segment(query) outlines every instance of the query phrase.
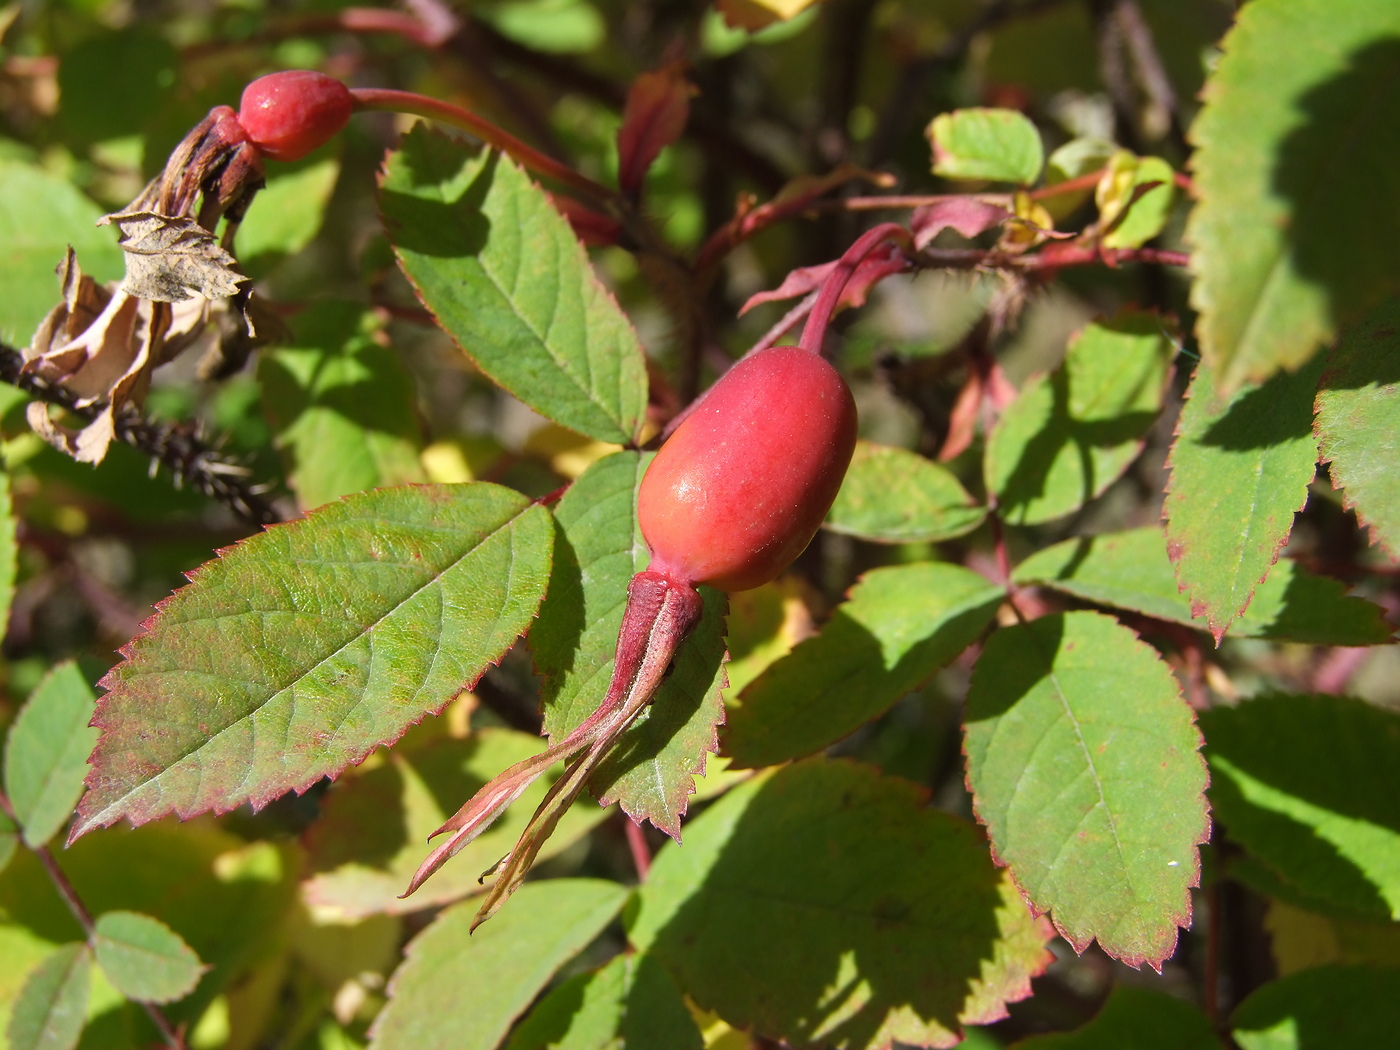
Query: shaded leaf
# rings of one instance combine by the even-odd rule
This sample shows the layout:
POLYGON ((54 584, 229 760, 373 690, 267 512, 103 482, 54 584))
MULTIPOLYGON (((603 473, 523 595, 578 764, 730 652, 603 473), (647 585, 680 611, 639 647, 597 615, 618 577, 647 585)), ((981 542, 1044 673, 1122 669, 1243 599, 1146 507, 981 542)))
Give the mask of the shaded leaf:
POLYGON ((1268 575, 1291 531, 1294 513, 1304 505, 1317 460, 1317 441, 1311 430, 1313 396, 1321 366, 1319 360, 1296 374, 1282 373, 1263 385, 1242 389, 1227 402, 1216 398, 1212 371, 1202 362, 1190 384, 1168 460, 1170 475, 1164 507, 1169 556, 1175 564, 1178 583, 1189 599, 1193 617, 1204 617, 1217 643, 1233 621, 1247 609, 1257 585, 1268 575))
POLYGON ((1073 1032, 1036 1036, 1014 1043, 1015 1050, 1223 1050, 1223 1045, 1213 1031, 1210 1020, 1197 1008, 1169 994, 1120 984, 1114 987, 1108 999, 1091 1021, 1073 1032))
POLYGON ((1271 954, 1280 977, 1321 965, 1338 963, 1400 966, 1400 925, 1386 920, 1370 921, 1332 917, 1296 907, 1276 898, 1269 901, 1263 925, 1270 942, 1271 954))
POLYGON ((950 470, 907 450, 860 440, 825 525, 827 529, 873 541, 891 543, 936 542, 967 534, 979 525, 987 512, 970 495, 950 470))
MULTIPOLYGON (((1192 618, 1190 603, 1179 591, 1161 527, 1151 526, 1123 532, 1071 539, 1039 551, 1016 567, 1012 577, 1018 584, 1047 586, 1083 599, 1206 630, 1206 624, 1192 618)), ((1281 559, 1257 591, 1247 611, 1228 628, 1231 637, 1261 637, 1319 645, 1352 646, 1384 644, 1391 639, 1393 630, 1383 619, 1383 609, 1364 599, 1348 595, 1342 582, 1312 573, 1290 559, 1281 559)))
POLYGON ((392 351, 375 343, 362 308, 355 304, 329 301, 318 303, 296 317, 292 345, 268 350, 261 357, 258 374, 265 408, 286 461, 289 480, 304 508, 316 507, 335 498, 374 488, 427 481, 418 456, 421 435, 416 413, 416 389, 412 378, 392 351))
POLYGON ((1273 695, 1248 701, 1235 708, 1218 708, 1201 715, 1212 776, 1210 794, 1213 810, 1229 837, 1266 866, 1288 894, 1303 903, 1357 917, 1400 918, 1400 716, 1351 698, 1326 696, 1273 695))
POLYGON ((125 817, 137 824, 171 812, 226 811, 248 801, 258 807, 289 790, 302 790, 400 737, 408 726, 443 706, 505 652, 532 620, 546 585, 552 543, 548 512, 506 488, 480 483, 382 490, 347 499, 228 548, 162 605, 145 632, 122 649, 127 659, 107 675, 94 722, 103 728, 74 836, 125 817))
POLYGON ((1126 310, 1111 319, 1087 325, 1070 344, 1064 364, 1049 375, 1030 380, 1000 418, 989 438, 984 470, 988 488, 998 495, 1004 520, 1018 525, 1037 524, 1065 516, 1104 492, 1124 472, 1141 451, 1144 438, 1159 413, 1169 369, 1171 346, 1160 317, 1126 310))
POLYGON ((20 834, 19 828, 11 818, 4 812, 0 810, 0 871, 2 873, 18 846, 20 834))
POLYGON ((371 1030, 373 1050, 493 1050, 557 969, 591 942, 618 913, 631 893, 616 883, 587 879, 555 879, 528 883, 519 890, 511 905, 473 935, 469 934, 475 907, 470 901, 448 908, 406 948, 406 956, 390 982, 388 1004, 377 1017, 371 1030))
POLYGON ((165 924, 150 916, 130 911, 109 911, 96 918, 92 944, 97 963, 119 991, 131 999, 163 1003, 181 998, 191 992, 207 968, 183 940, 165 924))
MULTIPOLYGON (((537 669, 544 677, 545 730, 556 744, 598 708, 610 682, 628 585, 632 575, 648 566, 650 556, 636 526, 636 492, 651 456, 622 451, 594 463, 574 484, 554 508, 558 535, 549 592, 529 641, 537 669)), ((605 805, 618 800, 625 812, 676 835, 693 786, 692 775, 704 771, 706 754, 717 750, 715 726, 723 720, 724 595, 705 587, 705 616, 683 644, 673 670, 651 704, 594 774, 590 785, 605 805)))
POLYGON ((238 228, 236 242, 238 255, 244 269, 257 277, 284 257, 295 254, 311 243, 320 228, 340 171, 340 163, 333 157, 323 157, 291 165, 279 164, 269 170, 266 185, 258 194, 255 206, 250 208, 238 228))
POLYGON ((1191 129, 1196 204, 1186 232, 1192 251, 1192 304, 1201 315, 1196 329, 1204 357, 1222 388, 1233 391, 1246 381, 1262 381, 1279 368, 1296 369, 1344 325, 1400 286, 1394 246, 1400 239, 1400 217, 1390 205, 1396 194, 1394 173, 1400 161, 1400 110, 1379 101, 1392 95, 1400 67, 1400 8, 1390 0, 1356 0, 1341 19, 1330 0, 1266 0, 1243 9, 1223 44, 1223 56, 1204 89, 1205 106, 1191 129))
POLYGON ((684 847, 669 844, 659 853, 628 922, 633 945, 662 959, 695 1002, 734 1025, 802 1046, 817 1043, 843 1049, 887 1047, 892 1040, 917 1046, 953 1046, 963 1024, 988 1023, 1005 1015, 1005 1004, 1030 995, 1030 979, 1047 964, 1045 924, 1033 920, 1009 881, 997 874, 975 827, 927 807, 916 786, 853 763, 811 759, 737 786, 689 826, 684 847))
MULTIPOLYGON (((399 899, 423 858, 424 843, 467 798, 501 771, 543 749, 544 742, 527 734, 501 729, 482 729, 466 739, 442 739, 409 754, 397 747, 381 766, 337 783, 325 799, 321 816, 306 835, 310 874, 303 886, 304 897, 319 916, 341 922, 380 913, 406 913, 480 892, 479 874, 509 851, 563 765, 534 784, 494 824, 408 899, 399 899)), ((604 817, 602 809, 581 805, 567 814, 540 856, 545 859, 570 845, 604 817)))
POLYGON ((145 131, 177 89, 180 54, 161 32, 163 28, 143 20, 114 31, 97 28, 74 47, 63 49, 58 72, 59 121, 64 129, 85 145, 145 131))
POLYGON ((488 376, 537 411, 563 425, 602 441, 630 443, 638 433, 646 406, 647 380, 642 351, 629 321, 595 275, 581 245, 548 197, 509 159, 492 152, 473 153, 464 143, 417 127, 387 159, 379 204, 402 268, 445 330, 488 376))
POLYGON ((9 473, 2 473, 0 477, 0 623, 8 624, 16 578, 18 547, 16 535, 16 520, 12 499, 9 473))
POLYGON ((32 847, 42 846, 65 824, 81 796, 88 769, 88 758, 98 737, 97 730, 89 727, 95 705, 94 693, 73 661, 64 661, 47 674, 36 687, 11 728, 5 745, 4 786, 26 843, 32 847))
POLYGON ((685 62, 673 61, 656 70, 640 73, 628 88, 621 126, 618 133, 618 183, 624 193, 634 194, 641 188, 647 172, 662 150, 676 142, 683 132, 689 116, 690 98, 696 91, 687 78, 685 62))
POLYGON ((1400 1023, 1400 969, 1357 966, 1324 966, 1274 981, 1254 991, 1234 1012, 1230 1020, 1233 1038, 1243 1050, 1332 1050, 1339 1047, 1382 1047, 1392 1040, 1400 1023))
POLYGON ((702 1050, 704 1042, 674 980, 651 955, 626 953, 616 956, 602 970, 574 976, 550 993, 516 1029, 504 1050, 619 1050, 625 1048, 668 1050, 702 1050))
POLYGON ((1359 520, 1369 528, 1372 542, 1381 545, 1393 560, 1400 559, 1400 423, 1400 298, 1392 298, 1343 336, 1328 360, 1317 397, 1315 426, 1323 460, 1329 461, 1332 484, 1345 489, 1345 505, 1356 510, 1359 520))
POLYGON ((1193 717, 1169 668, 1152 649, 1110 617, 1090 611, 1049 616, 996 632, 986 644, 976 666, 966 702, 965 752, 975 811, 989 832, 994 850, 1037 910, 1050 912, 1058 930, 1080 952, 1096 939, 1105 951, 1131 965, 1159 965, 1174 951, 1178 928, 1190 924, 1190 888, 1199 882, 1198 845, 1209 836, 1204 794, 1207 778, 1193 717))
POLYGON ((933 150, 933 173, 952 179, 988 180, 1030 185, 1039 177, 1043 164, 1043 149, 1038 130, 1025 116, 1013 109, 967 108, 941 114, 933 119, 925 131, 933 150))
POLYGON ((873 569, 859 580, 818 636, 804 641, 762 673, 743 690, 725 728, 724 750, 734 767, 761 767, 810 754, 844 737, 870 719, 878 716, 962 652, 990 623, 1006 592, 982 576, 959 566, 938 562, 873 569))
POLYGON ((14 1005, 6 1033, 11 1050, 70 1050, 77 1045, 85 1023, 92 955, 86 944, 74 943, 59 947, 31 973, 14 1005))
POLYGON ((909 227, 914 236, 914 246, 922 251, 945 229, 952 229, 965 239, 972 239, 1005 221, 1012 213, 1004 205, 991 203, 967 195, 956 195, 914 209, 910 217, 909 227))

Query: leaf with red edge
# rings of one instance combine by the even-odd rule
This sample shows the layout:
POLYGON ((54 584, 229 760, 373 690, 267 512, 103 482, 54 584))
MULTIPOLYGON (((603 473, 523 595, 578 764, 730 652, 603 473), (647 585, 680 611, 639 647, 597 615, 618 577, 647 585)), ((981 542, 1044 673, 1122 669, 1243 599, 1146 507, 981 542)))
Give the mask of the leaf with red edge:
POLYGON ((1060 933, 1080 952, 1096 939, 1104 951, 1130 965, 1160 965, 1175 949, 1178 927, 1190 925, 1190 888, 1199 882, 1199 844, 1207 840, 1206 765, 1199 752, 1201 736, 1171 670, 1151 648, 1110 617, 1089 611, 1048 616, 998 631, 988 641, 976 665, 966 702, 964 748, 975 813, 988 829, 993 848, 1037 911, 1049 912, 1060 933))
POLYGON ((921 250, 929 245, 939 233, 946 229, 952 229, 964 238, 971 239, 1000 224, 1013 214, 1007 207, 968 196, 952 196, 915 209, 911 216, 910 227, 914 235, 914 246, 921 250))
POLYGON ((184 818, 207 811, 225 812, 247 802, 259 807, 290 790, 302 791, 400 737, 409 726, 443 706, 501 656, 531 623, 545 590, 553 547, 549 513, 508 488, 480 483, 387 489, 351 497, 239 543, 190 575, 191 583, 162 603, 141 634, 122 650, 126 659, 106 676, 93 724, 102 729, 72 838, 125 817, 136 825, 173 812, 184 818))
MULTIPOLYGON (((884 244, 870 253, 857 266, 838 299, 837 310, 864 305, 872 288, 886 277, 906 271, 910 267, 900 247, 893 244, 884 244)), ((818 290, 828 275, 839 265, 839 261, 794 269, 776 290, 757 293, 749 298, 739 310, 740 315, 763 303, 795 298, 818 290)))
POLYGON ((648 170, 662 150, 680 139, 689 116, 690 99, 697 92, 686 76, 686 63, 674 60, 656 70, 640 74, 629 88, 618 136, 619 166, 619 185, 625 194, 635 194, 641 187, 648 170))

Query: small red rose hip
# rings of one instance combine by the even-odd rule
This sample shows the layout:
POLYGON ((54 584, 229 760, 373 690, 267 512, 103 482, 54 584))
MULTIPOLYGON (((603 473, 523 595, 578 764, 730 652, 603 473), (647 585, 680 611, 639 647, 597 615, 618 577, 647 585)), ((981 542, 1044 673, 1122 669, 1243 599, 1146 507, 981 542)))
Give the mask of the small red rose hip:
POLYGON ((297 70, 269 74, 251 82, 242 94, 238 118, 249 138, 267 158, 282 161, 294 161, 302 158, 326 142, 345 127, 355 107, 354 100, 348 88, 339 80, 314 71, 297 70))
POLYGON ((851 393, 835 369, 817 354, 795 347, 773 347, 738 362, 703 397, 658 452, 643 479, 638 496, 639 526, 652 554, 651 569, 681 581, 740 592, 774 579, 805 549, 831 507, 851 458, 856 437, 856 410, 851 393))

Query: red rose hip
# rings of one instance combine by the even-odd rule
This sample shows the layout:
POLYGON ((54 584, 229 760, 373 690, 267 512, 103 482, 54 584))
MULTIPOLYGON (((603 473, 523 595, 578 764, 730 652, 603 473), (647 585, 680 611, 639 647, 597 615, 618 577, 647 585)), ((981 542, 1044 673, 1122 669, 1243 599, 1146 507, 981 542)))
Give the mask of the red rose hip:
POLYGON ((314 71, 297 70, 269 74, 251 82, 242 93, 238 118, 249 138, 267 158, 282 161, 294 161, 302 158, 326 142, 346 126, 356 105, 350 91, 340 80, 314 71))
POLYGON ((659 451, 643 479, 638 498, 639 525, 652 554, 651 569, 690 584, 707 584, 729 591, 747 590, 774 579, 805 549, 831 507, 851 458, 856 437, 856 409, 849 389, 834 368, 815 353, 795 347, 773 347, 736 363, 700 400, 659 451))

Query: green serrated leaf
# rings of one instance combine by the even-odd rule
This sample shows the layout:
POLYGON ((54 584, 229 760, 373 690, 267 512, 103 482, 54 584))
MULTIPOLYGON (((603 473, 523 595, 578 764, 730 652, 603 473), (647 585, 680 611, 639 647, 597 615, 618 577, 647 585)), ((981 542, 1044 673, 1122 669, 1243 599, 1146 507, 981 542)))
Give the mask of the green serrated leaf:
POLYGON ((1392 1041, 1400 1024, 1400 969, 1359 966, 1321 966, 1263 985, 1242 1002, 1230 1018, 1231 1034, 1242 1050, 1332 1050, 1343 1047, 1381 1047, 1392 1041))
POLYGON ((264 406, 287 464, 289 480, 304 508, 314 508, 338 497, 375 488, 427 481, 418 453, 421 442, 414 382, 393 351, 376 344, 366 327, 366 316, 359 304, 329 301, 316 304, 296 317, 293 345, 265 351, 258 370, 264 406))
POLYGON ((1169 373, 1171 346, 1160 317, 1126 310, 1111 319, 1090 324, 1071 342, 1064 364, 1049 375, 1032 379, 1005 411, 990 435, 984 469, 988 488, 998 495, 1004 520, 1017 525, 1038 524, 1068 515, 1105 491, 1124 472, 1141 451, 1145 434, 1156 420, 1169 373))
POLYGON ((651 955, 627 953, 615 957, 601 970, 573 977, 551 992, 517 1027, 505 1050, 620 1050, 624 1048, 654 1048, 668 1050, 702 1050, 704 1042, 674 980, 651 955))
POLYGON ((826 529, 876 542, 891 543, 938 542, 966 534, 978 526, 986 514, 951 471, 910 451, 858 440, 851 463, 825 524, 826 529))
POLYGON ((925 130, 933 150, 933 173, 949 178, 1001 181, 1028 186, 1036 181, 1043 165, 1043 149, 1038 131, 1026 117, 1013 109, 967 108, 939 114, 925 130))
POLYGON ((1201 715, 1212 776, 1210 794, 1213 811, 1228 835, 1271 869, 1274 876, 1301 894, 1300 903, 1315 903, 1349 916, 1400 918, 1400 715, 1345 697, 1274 695, 1251 700, 1235 708, 1218 708, 1201 715))
POLYGON ((1315 473, 1318 446, 1311 427, 1313 398, 1322 364, 1319 359, 1297 373, 1281 373, 1261 386, 1242 389, 1226 402, 1216 397, 1211 370, 1202 362, 1189 386, 1168 463, 1170 474, 1164 508, 1168 548, 1182 592, 1189 598, 1193 617, 1204 617, 1217 644, 1231 623, 1247 609, 1256 588, 1268 575, 1291 531, 1294 513, 1306 503, 1307 488, 1315 473))
MULTIPOLYGON (((1012 579, 1019 584, 1047 586, 1079 598, 1202 629, 1206 625, 1192 618, 1190 602, 1179 592, 1161 527, 1150 526, 1123 532, 1070 539, 1040 551, 1016 567, 1012 579)), ((1228 628, 1230 637, 1257 637, 1319 645, 1352 646, 1384 644, 1392 638, 1393 629, 1385 622, 1383 609, 1364 599, 1348 595, 1343 582, 1311 573, 1291 559, 1281 559, 1257 591, 1246 612, 1228 628)))
POLYGON ((30 975, 14 1004, 6 1034, 10 1050, 72 1050, 77 1044, 85 1024, 92 956, 87 944, 74 943, 61 946, 45 959, 30 975))
POLYGON ((1372 542, 1380 545, 1394 559, 1400 559, 1400 298, 1391 298, 1344 335, 1328 359, 1316 400, 1315 430, 1321 444, 1321 457, 1329 463, 1333 484, 1345 489, 1345 505, 1356 510, 1359 520, 1369 528, 1372 542))
POLYGON ((132 1000, 163 1003, 179 999, 191 992, 207 968, 179 935, 157 919, 135 911, 108 911, 97 918, 91 940, 97 963, 120 992, 132 1000))
POLYGON ((1105 247, 1117 249, 1138 247, 1157 236, 1165 226, 1175 199, 1174 171, 1168 163, 1160 158, 1150 157, 1135 158, 1111 204, 1100 197, 1101 220, 1109 228, 1101 240, 1105 247))
POLYGON ((893 1041, 922 1047, 953 1045, 963 1024, 987 1023, 1004 1015, 1005 1004, 1029 995, 1029 981, 1047 963, 1045 924, 1033 919, 1009 881, 997 873, 974 826, 927 807, 916 786, 860 765, 817 758, 790 765, 734 788, 688 827, 685 847, 668 844, 658 855, 628 923, 633 946, 661 958, 694 1001, 736 1027, 805 1047, 813 1043, 845 1049, 886 1047, 893 1041))
POLYGON ((302 790, 398 738, 414 722, 438 710, 501 655, 530 624, 546 587, 553 537, 547 510, 495 484, 476 483, 381 490, 327 505, 302 520, 278 526, 228 549, 164 604, 145 632, 123 649, 126 660, 107 675, 94 721, 103 729, 74 836, 125 817, 138 824, 165 814, 229 810, 248 801, 259 807, 289 790, 302 790))
MULTIPOLYGON (((472 842, 409 899, 399 899, 423 858, 425 841, 465 800, 502 770, 542 750, 545 745, 538 737, 505 729, 482 729, 463 740, 443 739, 407 755, 397 748, 381 766, 337 783, 324 800, 322 815, 306 835, 310 875, 303 888, 304 897, 320 917, 342 922, 376 914, 400 914, 442 904, 483 890, 477 877, 511 849, 547 790, 562 769, 562 763, 528 789, 489 830, 472 842)), ((569 811, 540 854, 541 860, 557 854, 593 828, 605 815, 597 806, 578 806, 569 811)))
MULTIPOLYGON (((629 579, 648 565, 650 557, 636 524, 636 492, 651 456, 622 451, 598 461, 579 478, 556 506, 557 550, 549 590, 530 640, 537 668, 544 677, 545 730, 556 743, 586 719, 602 701, 609 686, 629 579)), ((677 835, 693 786, 693 775, 704 772, 706 755, 717 750, 716 727, 723 719, 724 595, 704 587, 705 614, 677 655, 674 669, 651 704, 595 772, 590 786, 605 805, 617 800, 626 813, 677 835)))
POLYGON ((1016 1042, 1016 1050, 1223 1050, 1223 1045, 1213 1031, 1210 1020, 1194 1006, 1164 992, 1118 984, 1092 1021, 1073 1032, 1036 1036, 1016 1042))
POLYGON ((977 573, 949 563, 921 563, 874 569, 859 580, 819 635, 801 643, 751 682, 740 696, 726 728, 724 750, 734 768, 765 766, 810 754, 834 742, 880 714, 961 653, 988 626, 1006 592, 977 573))
POLYGON ((316 156, 294 165, 279 164, 269 169, 266 185, 260 192, 238 228, 236 243, 241 267, 254 278, 259 277, 284 257, 295 254, 310 244, 320 228, 340 171, 337 158, 316 156))
POLYGON ((996 632, 985 646, 975 668, 966 703, 965 750, 975 812, 988 829, 996 856, 1009 865, 1018 885, 1038 910, 1050 911, 1060 933, 1081 952, 1094 939, 1105 951, 1131 965, 1160 965, 1175 949, 1178 927, 1190 924, 1190 888, 1199 882, 1198 845, 1210 835, 1204 795, 1207 778, 1192 715, 1169 668, 1152 649, 1110 617, 1089 611, 1048 616, 996 632))
POLYGON ((18 347, 27 346, 40 322, 63 299, 56 272, 70 244, 74 249, 83 272, 100 281, 119 279, 124 273, 123 254, 110 230, 94 226, 103 211, 66 181, 52 175, 36 166, 13 160, 0 160, 0 243, 5 246, 0 258, 0 284, 6 289, 0 299, 0 340, 18 347))
POLYGON ((473 153, 464 143, 418 128, 408 134, 386 163, 380 194, 381 210, 401 266, 441 325, 488 376, 535 410, 565 426, 602 441, 628 444, 637 437, 646 406, 647 380, 643 355, 632 325, 597 278, 578 239, 545 194, 511 160, 493 152, 473 153))
POLYGON ((1400 286, 1395 244, 1400 243, 1400 215, 1393 206, 1400 155, 1400 110, 1387 104, 1400 74, 1400 6, 1389 0, 1354 0, 1341 18, 1332 0, 1262 0, 1243 9, 1223 43, 1224 54, 1204 90, 1205 106, 1191 130, 1196 205, 1186 232, 1192 251, 1192 304, 1201 313, 1197 331, 1204 357, 1225 391, 1266 378, 1280 368, 1296 369, 1344 325, 1400 286))
POLYGON ((97 730, 89 727, 95 707, 94 693, 72 660, 59 664, 42 679, 22 709, 10 731, 5 746, 4 785, 26 843, 32 847, 42 846, 64 825, 81 796, 88 769, 88 758, 98 737, 97 730))
POLYGON ((476 906, 470 901, 448 908, 406 948, 406 959, 391 979, 388 1002, 372 1026, 371 1050, 493 1050, 556 970, 593 940, 616 916, 631 893, 616 883, 587 879, 556 879, 528 883, 520 888, 508 906, 473 935, 469 933, 476 906))

